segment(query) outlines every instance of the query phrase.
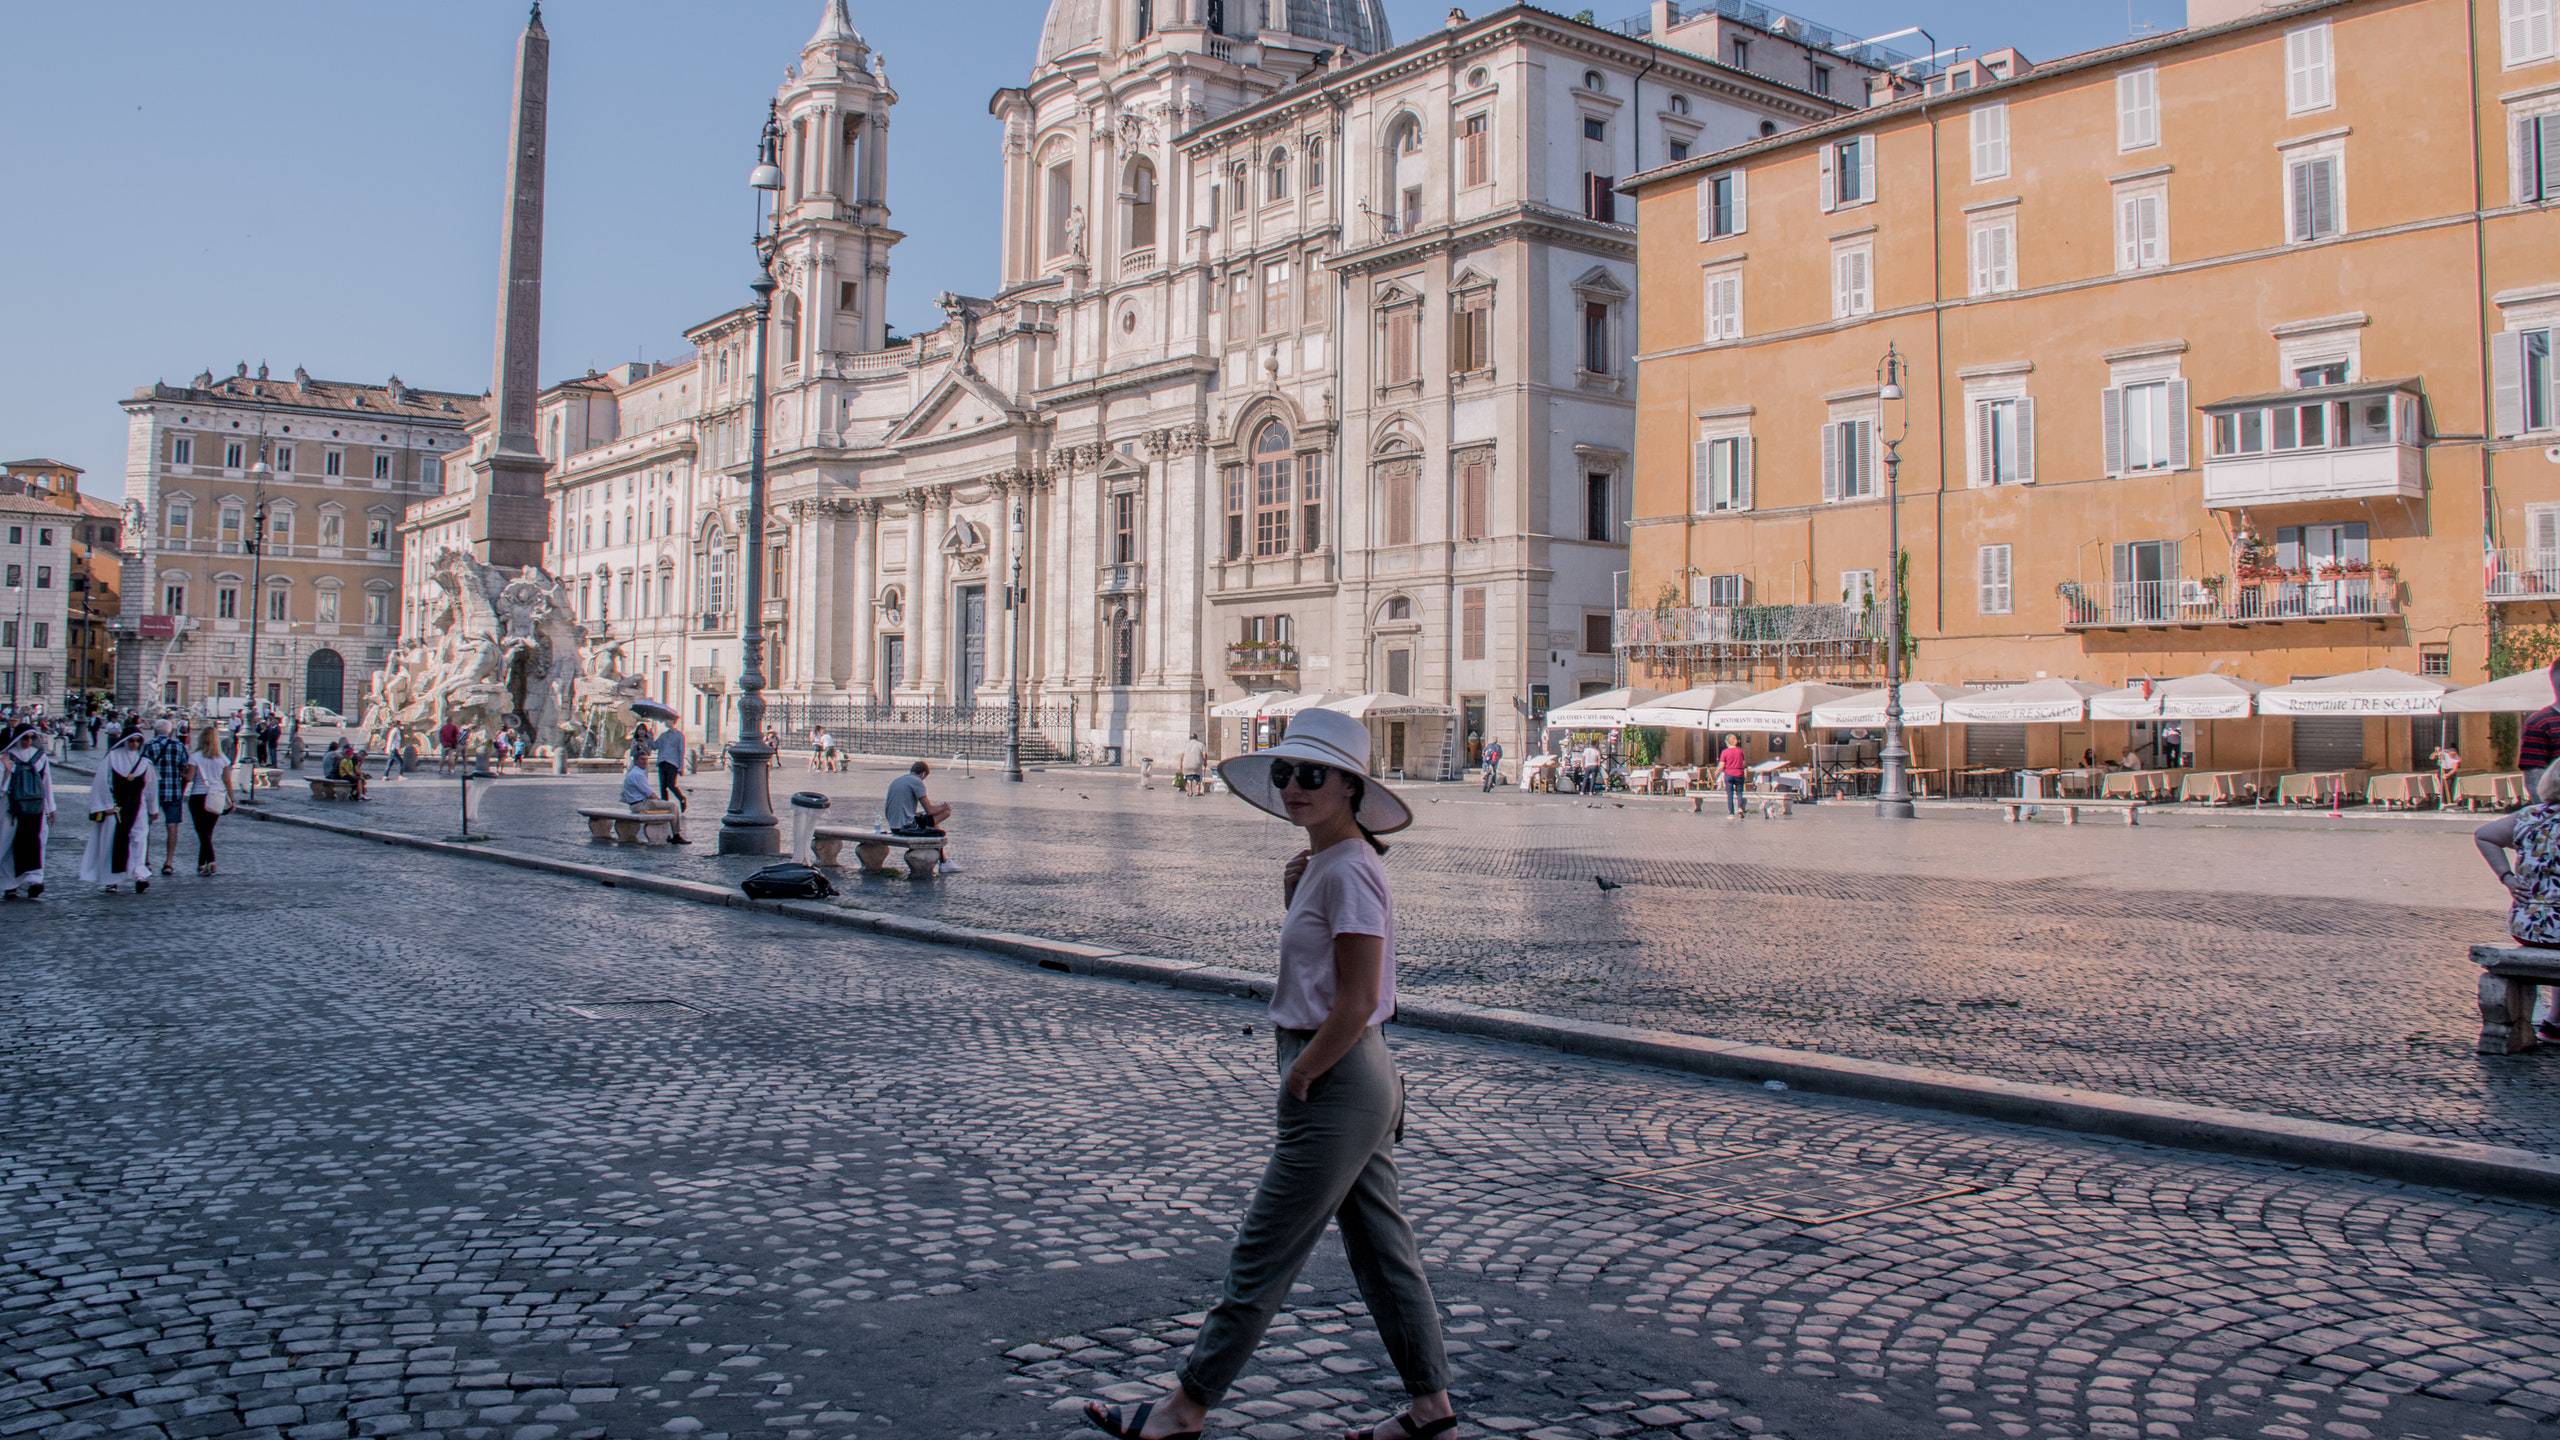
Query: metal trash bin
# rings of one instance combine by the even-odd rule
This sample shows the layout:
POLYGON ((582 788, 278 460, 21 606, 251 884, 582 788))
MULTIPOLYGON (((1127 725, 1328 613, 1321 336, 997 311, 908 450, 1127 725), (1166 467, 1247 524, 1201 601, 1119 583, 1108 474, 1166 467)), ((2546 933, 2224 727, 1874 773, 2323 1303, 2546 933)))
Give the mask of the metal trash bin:
POLYGON ((792 818, 792 854, 802 864, 814 864, 813 840, 815 830, 821 822, 822 815, 832 804, 828 796, 813 790, 793 793, 790 799, 792 818))

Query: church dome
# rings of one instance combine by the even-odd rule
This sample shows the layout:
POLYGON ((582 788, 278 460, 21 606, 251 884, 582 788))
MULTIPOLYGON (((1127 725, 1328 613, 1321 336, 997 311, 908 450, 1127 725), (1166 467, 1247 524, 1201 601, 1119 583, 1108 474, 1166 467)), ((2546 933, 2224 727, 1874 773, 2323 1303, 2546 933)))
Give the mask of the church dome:
MULTIPOLYGON (((1327 48, 1339 45, 1363 55, 1382 51, 1392 44, 1382 0, 1268 0, 1271 9, 1285 14, 1286 25, 1280 33, 1327 48)), ((1044 66, 1074 55, 1098 49, 1103 41, 1106 6, 1130 0, 1049 0, 1037 63, 1044 66)), ((1258 23, 1265 0, 1224 0, 1226 34, 1247 39, 1266 28, 1258 23)), ((1153 0, 1158 17, 1174 14, 1181 5, 1205 6, 1210 0, 1153 0)))

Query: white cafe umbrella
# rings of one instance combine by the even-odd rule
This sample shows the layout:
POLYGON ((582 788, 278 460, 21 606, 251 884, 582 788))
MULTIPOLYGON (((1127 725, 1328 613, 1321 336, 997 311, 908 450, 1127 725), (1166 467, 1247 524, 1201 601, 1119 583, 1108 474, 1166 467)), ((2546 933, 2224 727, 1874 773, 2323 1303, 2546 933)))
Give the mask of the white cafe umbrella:
POLYGON ((2263 690, 2257 698, 2262 715, 2436 715, 2448 687, 2439 682, 2388 668, 2380 668, 2304 681, 2263 690))
POLYGON ((1710 729, 1710 713, 1720 706, 1735 704, 1751 693, 1748 686, 1737 684, 1712 684, 1686 690, 1627 708, 1628 723, 1639 726, 1695 730, 1710 729))
POLYGON ((1948 701, 1943 708, 1945 723, 2004 725, 2071 722, 2085 718, 2088 697, 2105 692, 2109 687, 2079 680, 2052 678, 2019 685, 2003 687, 1948 701))
POLYGON ((1328 702, 1339 698, 1327 692, 1313 692, 1286 696, 1271 703, 1261 713, 1267 716, 1281 717, 1292 716, 1302 710, 1324 706, 1328 702))
POLYGON ((1629 724, 1629 708, 1659 699, 1662 692, 1638 687, 1623 687, 1584 698, 1550 710, 1544 722, 1547 726, 1571 729, 1620 729, 1629 724))
MULTIPOLYGON (((1882 729, 1886 723, 1888 690, 1882 687, 1852 694, 1814 706, 1809 720, 1813 728, 1829 730, 1882 729)), ((1943 707, 1947 701, 1978 693, 1970 687, 1932 682, 1906 681, 1900 688, 1906 728, 1932 728, 1944 724, 1943 707)))
POLYGON ((2549 671, 2537 669, 2446 694, 2440 704, 2441 713, 2521 713, 2535 711, 2555 703, 2555 692, 2549 671))
POLYGON ((1754 733, 1793 733, 1804 725, 1808 716, 1819 704, 1846 698, 1856 693, 1851 687, 1819 682, 1796 682, 1747 697, 1733 705, 1716 709, 1709 718, 1712 730, 1754 733))
POLYGON ((1270 690, 1250 694, 1212 707, 1208 712, 1212 717, 1250 719, 1264 714, 1272 704, 1293 698, 1292 692, 1270 690))
POLYGON ((2235 677, 2209 673, 2154 682, 2147 689, 2139 684, 2089 699, 2090 719, 2113 721, 2198 721, 2240 719, 2250 716, 2254 697, 2266 687, 2235 677))
POLYGON ((1454 707, 1391 692, 1373 692, 1329 701, 1314 707, 1365 719, 1449 718, 1456 714, 1454 707))

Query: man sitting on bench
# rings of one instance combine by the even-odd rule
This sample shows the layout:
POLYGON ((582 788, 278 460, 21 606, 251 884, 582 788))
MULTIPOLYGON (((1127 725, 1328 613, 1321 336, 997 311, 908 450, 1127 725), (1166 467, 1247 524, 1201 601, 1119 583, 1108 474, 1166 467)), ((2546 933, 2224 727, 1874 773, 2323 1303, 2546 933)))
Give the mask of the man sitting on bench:
POLYGON ((330 778, 349 784, 351 797, 357 801, 366 800, 366 778, 360 753, 352 744, 340 749, 328 773, 330 778))
MULTIPOLYGON (((942 836, 947 833, 942 827, 952 813, 952 806, 932 802, 927 794, 924 781, 931 771, 927 761, 920 759, 912 763, 908 773, 897 777, 889 786, 884 807, 884 827, 894 835, 942 836)), ((946 845, 941 863, 945 869, 956 869, 946 845)))

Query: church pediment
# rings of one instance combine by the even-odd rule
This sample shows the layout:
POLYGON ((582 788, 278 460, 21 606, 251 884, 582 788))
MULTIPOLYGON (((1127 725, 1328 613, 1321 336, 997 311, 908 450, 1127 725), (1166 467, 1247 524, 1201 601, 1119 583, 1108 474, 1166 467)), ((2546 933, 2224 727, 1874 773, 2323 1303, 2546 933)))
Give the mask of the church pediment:
POLYGON ((930 388, 923 399, 883 437, 883 443, 894 444, 966 434, 1013 424, 1025 418, 1027 409, 974 373, 954 367, 930 388))

